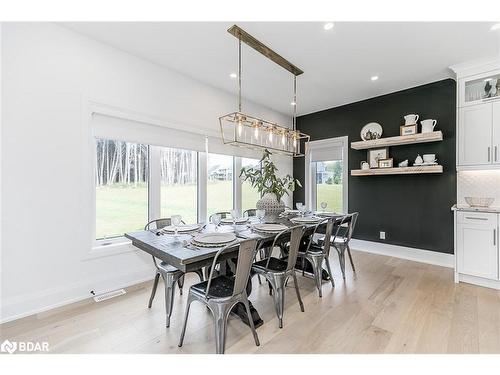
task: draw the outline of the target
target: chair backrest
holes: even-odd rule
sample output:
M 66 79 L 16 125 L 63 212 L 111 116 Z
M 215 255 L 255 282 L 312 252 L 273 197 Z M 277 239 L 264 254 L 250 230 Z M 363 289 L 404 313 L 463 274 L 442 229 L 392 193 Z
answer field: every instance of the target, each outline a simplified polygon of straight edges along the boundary
M 346 236 L 347 238 L 347 242 L 349 242 L 352 237 L 359 213 L 357 212 L 355 212 L 347 216 L 349 216 L 349 224 Z
M 239 244 L 238 255 L 238 259 L 235 274 L 235 282 L 233 292 L 233 296 L 243 293 L 246 289 L 252 265 L 256 250 L 257 241 L 253 239 L 243 241 Z M 230 248 L 234 248 L 234 245 L 227 245 L 219 250 L 216 254 L 213 261 L 205 295 L 205 297 L 208 297 L 210 287 L 214 272 L 219 256 Z
M 171 218 L 163 218 L 159 219 L 155 219 L 150 221 L 145 225 L 144 230 L 156 229 L 160 229 L 165 227 L 171 225 Z M 182 219 L 181 222 L 182 224 L 186 224 L 185 223 Z
M 213 216 L 218 215 L 222 218 L 220 219 L 225 219 L 232 216 L 230 212 L 217 212 L 210 215 L 209 220 L 210 223 L 211 221 Z
M 288 239 L 289 236 L 289 249 L 287 265 L 287 271 L 291 270 L 295 267 L 299 249 L 304 230 L 304 226 L 294 226 L 283 231 L 278 234 L 273 242 L 272 249 L 278 244 Z M 268 267 L 270 258 L 269 256 L 266 267 Z
M 246 217 L 249 217 L 256 216 L 256 209 L 248 209 L 243 212 L 243 216 L 244 218 L 246 214 Z
M 330 246 L 335 220 L 334 218 L 326 218 L 317 224 L 314 228 L 314 230 L 310 237 L 308 245 L 306 252 L 308 252 L 313 242 L 313 238 L 320 228 L 326 225 L 325 231 L 325 235 L 322 246 L 323 254 L 328 255 L 329 253 Z
M 350 214 L 349 214 L 344 215 L 344 216 L 336 218 L 335 222 L 334 223 L 335 227 L 333 236 L 332 241 L 334 242 L 338 239 L 344 242 L 347 242 L 347 236 L 349 232 L 351 223 L 352 223 L 352 219 Z M 347 225 L 347 228 L 344 226 Z
M 160 229 L 167 226 L 171 225 L 171 218 L 161 218 L 159 219 L 151 220 L 145 225 L 144 230 L 156 229 Z

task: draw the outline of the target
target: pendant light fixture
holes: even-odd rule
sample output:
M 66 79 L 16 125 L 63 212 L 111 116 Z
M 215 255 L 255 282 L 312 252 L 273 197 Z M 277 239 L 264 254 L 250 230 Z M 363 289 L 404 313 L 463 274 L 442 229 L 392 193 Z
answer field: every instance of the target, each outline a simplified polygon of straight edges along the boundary
M 290 156 L 304 156 L 305 143 L 309 141 L 310 137 L 296 129 L 297 99 L 297 76 L 304 72 L 295 66 L 236 25 L 234 25 L 227 31 L 238 39 L 238 111 L 219 117 L 222 139 L 225 144 L 256 149 L 268 149 L 272 151 Z M 241 65 L 242 61 L 241 56 L 241 51 L 242 41 L 288 71 L 293 74 L 293 98 L 291 104 L 293 108 L 292 122 L 291 127 L 285 126 L 249 115 L 242 112 L 241 92 L 242 72 Z

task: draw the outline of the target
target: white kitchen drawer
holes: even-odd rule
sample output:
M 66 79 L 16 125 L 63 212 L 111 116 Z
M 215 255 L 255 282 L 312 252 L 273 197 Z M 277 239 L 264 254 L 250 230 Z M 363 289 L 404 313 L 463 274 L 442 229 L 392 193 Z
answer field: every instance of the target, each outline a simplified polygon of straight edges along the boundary
M 488 225 L 496 225 L 497 219 L 497 213 L 470 212 L 464 211 L 457 213 L 457 220 L 459 224 L 467 224 Z

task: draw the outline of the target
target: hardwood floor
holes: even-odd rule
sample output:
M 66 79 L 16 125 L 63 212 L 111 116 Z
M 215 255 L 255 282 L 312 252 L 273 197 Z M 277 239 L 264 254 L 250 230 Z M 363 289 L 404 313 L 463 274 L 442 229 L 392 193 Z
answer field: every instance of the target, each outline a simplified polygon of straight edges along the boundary
M 500 291 L 464 284 L 453 284 L 453 269 L 360 252 L 352 252 L 358 272 L 354 275 L 348 267 L 346 282 L 342 280 L 336 256 L 332 254 L 336 285 L 333 291 L 329 283 L 323 283 L 323 298 L 319 298 L 312 279 L 299 276 L 298 280 L 306 311 L 301 313 L 291 282 L 287 288 L 283 330 L 279 328 L 272 301 L 266 285 L 260 286 L 254 277 L 251 299 L 265 322 L 258 330 L 261 346 L 255 347 L 249 328 L 237 318 L 231 318 L 228 327 L 226 353 L 500 353 Z M 152 309 L 147 308 L 151 282 L 130 289 L 126 295 L 97 304 L 89 301 L 1 325 L 1 339 L 40 341 L 48 341 L 52 353 L 215 353 L 212 315 L 201 304 L 193 303 L 183 348 L 177 347 L 187 294 L 181 296 L 177 293 L 170 329 L 164 328 L 163 284 L 160 284 Z M 194 274 L 186 278 L 185 291 L 196 278 Z

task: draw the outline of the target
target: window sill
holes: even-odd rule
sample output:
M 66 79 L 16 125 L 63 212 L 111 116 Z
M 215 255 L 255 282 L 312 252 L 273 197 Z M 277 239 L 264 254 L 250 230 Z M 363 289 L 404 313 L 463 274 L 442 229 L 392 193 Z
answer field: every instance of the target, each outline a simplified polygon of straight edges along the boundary
M 89 260 L 109 256 L 118 255 L 137 250 L 136 248 L 132 246 L 132 242 L 123 237 L 113 239 L 96 241 L 91 249 L 84 258 L 84 260 Z

